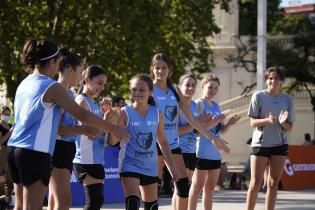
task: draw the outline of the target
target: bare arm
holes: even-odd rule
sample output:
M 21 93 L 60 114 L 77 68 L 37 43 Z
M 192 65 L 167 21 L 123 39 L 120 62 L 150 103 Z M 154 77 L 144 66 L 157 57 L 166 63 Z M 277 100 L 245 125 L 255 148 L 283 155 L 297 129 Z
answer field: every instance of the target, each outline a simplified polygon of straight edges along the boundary
M 237 115 L 235 115 L 231 117 L 226 124 L 222 125 L 222 127 L 221 132 L 224 133 L 233 125 L 239 121 L 241 117 Z
M 280 125 L 283 129 L 287 131 L 291 131 L 293 127 L 293 124 L 289 122 L 287 122 L 289 114 L 289 112 L 288 111 L 284 111 L 284 113 L 281 109 L 281 111 L 278 118 Z
M 111 131 L 112 133 L 118 137 L 125 138 L 129 138 L 129 133 L 124 130 L 120 127 L 116 126 L 101 119 L 92 113 L 89 112 L 80 107 L 74 100 L 69 97 L 64 87 L 57 83 L 55 83 L 48 89 L 44 97 L 44 101 L 47 102 L 54 102 L 63 108 L 63 109 L 82 122 L 98 128 L 102 130 L 103 131 Z
M 179 135 L 183 135 L 187 133 L 192 131 L 194 128 L 188 124 L 189 125 L 181 125 L 183 126 L 179 125 L 178 128 L 178 133 Z
M 164 133 L 164 121 L 163 116 L 159 111 L 159 120 L 158 129 L 157 131 L 158 143 L 165 159 L 166 164 L 171 174 L 174 181 L 175 181 L 178 179 L 176 170 L 174 162 L 172 156 L 170 147 Z
M 58 132 L 58 134 L 63 136 L 76 135 L 85 135 L 91 138 L 92 138 L 96 137 L 102 133 L 99 129 L 86 125 L 81 125 L 74 127 L 69 126 L 59 125 Z
M 201 134 L 205 136 L 210 140 L 212 140 L 216 147 L 224 152 L 228 152 L 231 150 L 225 145 L 229 143 L 227 142 L 222 139 L 216 137 L 210 134 L 206 128 L 202 126 L 202 125 L 198 120 L 194 118 L 190 111 L 189 106 L 188 100 L 182 95 L 181 91 L 177 88 L 177 91 L 180 98 L 179 105 L 181 110 L 184 114 L 187 119 L 192 126 L 198 130 Z
M 127 116 L 125 111 L 121 111 L 120 115 L 117 121 L 117 125 L 122 126 L 120 127 L 125 127 L 127 124 Z M 115 136 L 111 134 L 111 133 L 110 131 L 108 137 L 107 142 L 110 145 L 115 145 L 120 142 L 120 139 Z
M 270 112 L 268 117 L 266 118 L 260 119 L 258 118 L 254 118 L 250 117 L 250 123 L 252 127 L 263 127 L 267 125 L 275 124 L 277 122 L 277 118 L 273 116 L 271 112 Z

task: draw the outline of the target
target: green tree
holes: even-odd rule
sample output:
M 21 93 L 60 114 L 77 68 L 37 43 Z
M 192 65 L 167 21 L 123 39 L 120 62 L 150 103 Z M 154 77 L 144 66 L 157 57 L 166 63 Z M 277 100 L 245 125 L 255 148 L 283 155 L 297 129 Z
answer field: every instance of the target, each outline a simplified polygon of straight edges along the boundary
M 109 95 L 117 94 L 126 96 L 129 78 L 134 74 L 140 72 L 148 72 L 149 60 L 156 52 L 163 52 L 169 55 L 173 62 L 174 72 L 173 79 L 176 80 L 185 70 L 188 65 L 194 73 L 201 73 L 211 68 L 209 61 L 210 48 L 205 38 L 221 31 L 214 22 L 213 8 L 216 3 L 220 4 L 223 9 L 228 10 L 228 4 L 230 0 L 165 0 L 161 1 L 155 0 L 132 1 L 118 0 L 97 0 L 93 1 L 77 0 L 50 0 L 40 1 L 2 0 L 0 4 L 0 75 L 1 81 L 6 83 L 8 87 L 8 98 L 13 99 L 16 87 L 25 75 L 19 61 L 19 53 L 27 37 L 32 37 L 39 39 L 48 39 L 67 46 L 75 52 L 79 52 L 86 60 L 86 64 L 99 64 L 109 72 L 109 83 L 104 94 Z
M 250 35 L 254 36 L 257 35 L 257 0 L 239 0 L 239 34 L 242 35 Z M 267 0 L 267 30 L 268 32 L 272 31 L 274 25 L 279 19 L 283 18 L 282 10 L 278 8 L 281 2 L 281 0 Z

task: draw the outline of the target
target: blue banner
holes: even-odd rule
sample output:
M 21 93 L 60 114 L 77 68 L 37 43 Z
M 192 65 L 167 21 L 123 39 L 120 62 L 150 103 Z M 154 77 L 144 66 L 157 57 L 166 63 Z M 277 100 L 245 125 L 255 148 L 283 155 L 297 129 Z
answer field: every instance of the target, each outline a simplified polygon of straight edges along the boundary
M 104 203 L 111 203 L 124 202 L 124 193 L 120 181 L 118 167 L 118 161 L 119 147 L 104 147 L 104 155 L 105 165 L 104 167 L 105 171 L 104 194 Z M 82 184 L 78 182 L 73 172 L 71 179 L 72 201 L 72 206 L 83 206 L 85 203 L 85 198 L 84 189 Z

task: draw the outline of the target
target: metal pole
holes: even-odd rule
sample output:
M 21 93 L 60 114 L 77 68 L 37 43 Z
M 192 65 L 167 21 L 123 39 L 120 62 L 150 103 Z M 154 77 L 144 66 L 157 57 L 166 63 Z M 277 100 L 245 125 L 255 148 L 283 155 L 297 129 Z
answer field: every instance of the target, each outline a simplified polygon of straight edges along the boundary
M 266 44 L 267 38 L 266 34 L 267 18 L 267 1 L 265 0 L 258 0 L 258 8 L 257 29 L 257 90 L 261 90 L 264 89 L 264 71 L 266 68 Z

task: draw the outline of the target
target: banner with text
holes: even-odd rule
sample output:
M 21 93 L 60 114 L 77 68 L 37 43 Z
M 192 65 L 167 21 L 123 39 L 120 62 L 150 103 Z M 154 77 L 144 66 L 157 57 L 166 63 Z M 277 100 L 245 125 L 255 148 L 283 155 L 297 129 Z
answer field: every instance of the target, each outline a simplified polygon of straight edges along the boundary
M 104 191 L 104 203 L 115 203 L 124 201 L 124 193 L 120 181 L 118 167 L 118 161 L 119 147 L 104 147 L 104 156 L 105 164 L 104 168 L 105 172 Z M 83 206 L 85 203 L 85 197 L 83 185 L 77 181 L 77 180 L 73 172 L 71 179 L 72 201 L 72 206 Z
M 283 173 L 281 180 L 282 185 L 284 190 L 302 189 L 315 188 L 315 146 L 309 145 L 311 146 L 307 146 L 289 145 L 289 154 L 286 160 Z

